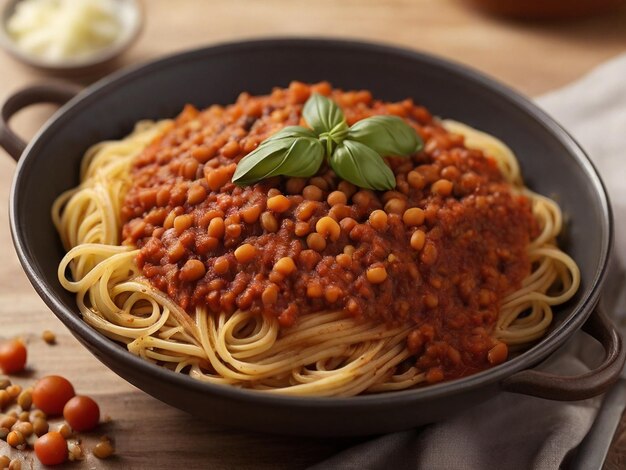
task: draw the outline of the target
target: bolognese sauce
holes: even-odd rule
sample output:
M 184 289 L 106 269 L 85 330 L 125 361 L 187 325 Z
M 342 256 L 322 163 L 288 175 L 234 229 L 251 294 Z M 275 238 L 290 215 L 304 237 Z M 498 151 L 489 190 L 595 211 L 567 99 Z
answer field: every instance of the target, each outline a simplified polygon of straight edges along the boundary
M 411 328 L 406 344 L 429 383 L 466 375 L 506 360 L 507 346 L 491 337 L 502 298 L 519 287 L 532 268 L 526 251 L 530 240 L 539 230 L 526 197 L 514 191 L 502 176 L 495 161 L 478 150 L 465 147 L 462 136 L 448 133 L 427 110 L 409 100 L 392 103 L 374 99 L 368 91 L 341 91 L 324 82 L 310 86 L 294 81 L 287 89 L 275 88 L 270 95 L 252 96 L 243 92 L 232 106 L 212 106 L 202 112 L 188 105 L 170 127 L 134 160 L 131 185 L 122 208 L 124 243 L 140 248 L 136 263 L 149 282 L 191 313 L 197 305 L 215 312 L 249 311 L 261 315 L 276 316 L 282 328 L 292 326 L 301 314 L 340 309 L 353 316 Z M 238 161 L 277 131 L 288 125 L 305 125 L 301 109 L 313 91 L 330 97 L 342 108 L 349 125 L 373 115 L 389 114 L 401 117 L 415 129 L 426 143 L 423 150 L 407 158 L 389 157 L 385 159 L 396 177 L 396 189 L 387 191 L 364 190 L 340 179 L 325 165 L 311 178 L 275 177 L 247 187 L 236 186 L 231 180 Z

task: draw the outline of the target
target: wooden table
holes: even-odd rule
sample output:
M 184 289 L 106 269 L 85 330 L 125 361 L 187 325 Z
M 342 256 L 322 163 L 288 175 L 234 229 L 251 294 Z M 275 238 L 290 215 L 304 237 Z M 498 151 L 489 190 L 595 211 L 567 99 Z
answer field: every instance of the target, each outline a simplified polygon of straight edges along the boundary
M 498 20 L 480 14 L 453 0 L 270 0 L 215 0 L 204 2 L 189 0 L 151 0 L 145 2 L 147 20 L 143 34 L 136 45 L 123 59 L 122 64 L 133 64 L 168 53 L 196 46 L 240 38 L 284 35 L 337 36 L 380 41 L 431 52 L 471 65 L 488 73 L 529 95 L 535 95 L 563 85 L 585 73 L 597 64 L 626 50 L 626 9 L 606 17 L 567 23 L 523 23 Z M 8 226 L 7 202 L 0 205 L 0 338 L 22 336 L 29 345 L 29 370 L 15 381 L 29 385 L 38 376 L 55 373 L 69 377 L 80 393 L 93 395 L 112 421 L 100 429 L 116 438 L 117 458 L 101 462 L 92 457 L 74 468 L 134 468 L 169 469 L 174 467 L 193 468 L 298 468 L 318 461 L 359 440 L 351 439 L 326 440 L 283 438 L 227 430 L 198 421 L 186 414 L 163 404 L 131 386 L 104 367 L 80 345 L 44 305 L 28 282 L 13 251 Z M 22 86 L 49 78 L 0 53 L 0 101 Z M 39 106 L 17 115 L 13 125 L 26 137 L 32 135 L 51 111 L 51 107 Z M 14 164 L 0 149 L 0 201 L 7 201 Z M 626 444 L 613 445 L 609 468 L 623 468 Z M 40 339 L 44 328 L 56 332 L 58 344 L 50 347 Z M 30 452 L 20 454 L 28 463 L 24 468 L 37 467 Z M 0 442 L 0 454 L 11 452 L 5 442 Z M 98 437 L 98 433 L 87 436 L 88 448 Z M 626 429 L 622 433 L 626 442 Z

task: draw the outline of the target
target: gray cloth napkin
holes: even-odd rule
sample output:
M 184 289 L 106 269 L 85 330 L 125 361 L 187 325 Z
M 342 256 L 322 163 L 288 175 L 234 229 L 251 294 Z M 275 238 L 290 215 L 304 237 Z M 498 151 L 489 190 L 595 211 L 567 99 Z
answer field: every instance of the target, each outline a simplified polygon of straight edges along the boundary
M 466 469 L 471 470 L 502 469 L 517 470 L 538 469 L 553 470 L 568 464 L 576 448 L 588 432 L 597 414 L 601 401 L 600 397 L 579 402 L 562 403 L 507 393 L 502 394 L 449 420 L 419 429 L 386 435 L 360 444 L 318 464 L 312 469 L 424 469 L 433 470 Z M 603 177 L 611 198 L 616 222 L 616 265 L 626 265 L 626 166 L 623 161 L 626 154 L 626 54 L 600 66 L 575 83 L 539 98 L 536 102 L 560 122 L 586 149 Z M 542 365 L 542 369 L 565 375 L 577 375 L 590 369 L 586 362 L 596 354 L 595 345 L 584 333 L 578 333 L 566 347 Z M 613 312 L 621 305 L 626 305 L 625 299 L 611 299 L 610 305 Z

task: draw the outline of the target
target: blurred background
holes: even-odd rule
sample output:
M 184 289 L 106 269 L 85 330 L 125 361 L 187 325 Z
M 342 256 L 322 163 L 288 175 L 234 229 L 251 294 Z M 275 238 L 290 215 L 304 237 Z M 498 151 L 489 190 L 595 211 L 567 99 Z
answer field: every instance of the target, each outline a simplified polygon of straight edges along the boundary
M 117 65 L 125 65 L 147 60 L 164 54 L 211 43 L 243 38 L 280 35 L 349 37 L 380 41 L 435 53 L 475 66 L 508 82 L 531 94 L 562 84 L 599 62 L 623 50 L 626 45 L 626 9 L 622 1 L 608 0 L 616 6 L 604 14 L 581 13 L 574 5 L 588 3 L 593 6 L 581 11 L 600 9 L 607 0 L 529 0 L 508 1 L 470 0 L 319 0 L 313 2 L 306 0 L 176 0 L 145 0 L 140 2 L 145 12 L 144 29 L 136 44 Z M 33 72 L 20 64 L 3 61 L 2 82 L 17 85 L 26 72 Z M 514 16 L 488 14 L 491 9 L 502 13 L 502 5 L 521 4 Z M 562 11 L 552 9 L 550 4 L 564 4 Z M 542 18 L 542 10 L 551 14 Z M 492 2 L 496 7 L 487 7 Z
M 135 41 L 114 60 L 105 66 L 75 74 L 62 73 L 63 78 L 85 86 L 117 68 L 147 61 L 166 54 L 225 41 L 273 36 L 330 36 L 388 43 L 443 56 L 479 69 L 530 96 L 534 96 L 566 84 L 598 64 L 626 50 L 626 2 L 622 0 L 320 0 L 313 2 L 306 0 L 176 0 L 141 0 L 136 2 L 141 10 L 141 29 Z M 47 80 L 58 75 L 32 67 L 5 53 L 0 53 L 0 102 L 23 85 Z M 15 120 L 15 128 L 25 136 L 33 133 L 53 108 L 44 105 L 21 113 Z M 1 0 L 4 28 L 17 1 Z M 10 36 L 2 42 L 11 46 Z
M 142 4 L 145 15 L 143 32 L 134 46 L 116 65 L 132 64 L 177 51 L 210 43 L 252 37 L 264 37 L 278 35 L 350 37 L 385 42 L 439 54 L 479 68 L 517 86 L 527 93 L 536 93 L 561 84 L 578 75 L 596 63 L 620 52 L 626 45 L 626 8 L 618 6 L 607 13 L 570 18 L 575 0 L 489 2 L 484 0 L 320 0 L 315 2 L 300 0 L 178 0 L 174 3 L 167 0 L 143 0 Z M 492 2 L 500 12 L 499 4 L 526 4 L 531 18 L 521 19 L 487 13 Z M 16 62 L 4 62 L 2 82 L 18 86 L 25 73 L 33 71 Z M 562 15 L 552 12 L 548 19 L 532 12 L 542 11 L 542 7 L 532 8 L 533 3 L 544 4 L 543 10 L 550 11 L 550 4 L 560 3 L 565 5 Z M 588 0 L 592 4 L 602 5 L 607 0 Z M 44 75 L 32 74 L 33 78 Z
M 176 0 L 145 0 L 138 2 L 143 11 L 143 27 L 135 43 L 116 60 L 104 67 L 81 76 L 72 75 L 64 77 L 84 86 L 116 68 L 140 63 L 167 54 L 204 45 L 237 39 L 279 36 L 329 36 L 383 42 L 440 55 L 467 64 L 493 76 L 524 93 L 533 96 L 566 84 L 598 64 L 626 50 L 626 2 L 619 0 L 319 0 Z M 26 84 L 49 79 L 51 75 L 18 61 L 4 53 L 0 53 L 0 100 Z M 25 135 L 34 131 L 50 109 L 24 111 L 16 120 L 16 128 Z M 15 1 L 3 0 L 0 4 L 3 10 Z

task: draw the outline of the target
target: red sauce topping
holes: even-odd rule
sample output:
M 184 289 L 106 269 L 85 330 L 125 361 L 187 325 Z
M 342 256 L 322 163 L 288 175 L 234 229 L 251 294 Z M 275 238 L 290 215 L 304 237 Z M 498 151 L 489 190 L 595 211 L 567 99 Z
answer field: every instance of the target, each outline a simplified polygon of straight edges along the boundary
M 269 96 L 240 95 L 236 103 L 227 107 L 213 106 L 201 112 L 188 105 L 171 127 L 136 159 L 132 172 L 133 183 L 122 208 L 124 242 L 140 247 L 137 263 L 147 280 L 191 313 L 195 306 L 205 306 L 213 312 L 243 310 L 277 317 L 282 326 L 294 325 L 299 314 L 339 308 L 353 316 L 370 318 L 392 325 L 415 325 L 408 338 L 408 347 L 429 382 L 466 375 L 506 360 L 506 347 L 490 337 L 502 297 L 518 288 L 531 267 L 525 250 L 537 227 L 526 198 L 513 192 L 493 161 L 481 152 L 464 147 L 463 137 L 448 133 L 425 109 L 408 100 L 392 104 L 374 99 L 368 91 L 348 92 L 333 90 L 326 82 L 311 86 L 295 82 L 287 89 L 275 89 Z M 312 91 L 329 96 L 343 109 L 349 125 L 375 114 L 395 114 L 407 120 L 425 140 L 425 149 L 409 158 L 386 158 L 397 179 L 396 191 L 376 192 L 361 190 L 338 178 L 324 166 L 314 178 L 274 178 L 249 187 L 239 188 L 230 181 L 238 161 L 265 139 L 286 125 L 306 125 L 301 118 L 302 107 Z

